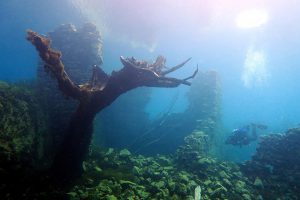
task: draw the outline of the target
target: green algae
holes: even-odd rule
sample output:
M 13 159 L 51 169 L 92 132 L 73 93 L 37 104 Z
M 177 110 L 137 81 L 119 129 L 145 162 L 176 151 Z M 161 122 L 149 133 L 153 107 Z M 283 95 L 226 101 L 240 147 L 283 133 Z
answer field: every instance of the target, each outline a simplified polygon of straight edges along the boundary
M 31 162 L 35 162 L 32 158 L 38 159 L 37 158 L 41 157 L 42 149 L 39 148 L 41 144 L 41 135 L 44 127 L 43 126 L 44 122 L 43 115 L 39 108 L 37 101 L 35 97 L 34 90 L 20 84 L 18 85 L 11 85 L 4 82 L 0 82 L 0 143 L 1 155 L 2 159 L 9 160 L 31 160 Z
M 83 164 L 84 174 L 76 183 L 76 184 L 62 194 L 73 200 L 82 199 L 91 200 L 100 199 L 193 199 L 194 191 L 197 186 L 201 186 L 202 190 L 202 199 L 206 200 L 211 199 L 256 199 L 255 192 L 247 178 L 241 173 L 238 166 L 234 164 L 220 161 L 207 155 L 207 150 L 203 149 L 206 144 L 207 135 L 202 131 L 195 131 L 185 138 L 185 144 L 181 146 L 175 154 L 171 156 L 161 155 L 150 157 L 132 154 L 129 150 L 103 149 L 93 146 L 87 159 Z M 5 108 L 7 113 L 11 113 L 10 118 L 6 119 L 8 130 L 16 137 L 10 141 L 16 145 L 14 151 L 8 148 L 12 147 L 1 142 L 0 148 L 7 148 L 7 152 L 14 154 L 21 152 L 28 147 L 30 149 L 36 133 L 32 128 L 36 115 L 32 110 L 38 108 L 33 106 L 35 101 L 30 92 L 25 92 L 19 88 L 15 88 L 6 84 L 0 85 L 0 112 Z M 15 126 L 14 124 L 16 119 L 23 122 Z M 27 143 L 25 137 L 30 137 L 27 141 L 31 144 L 26 147 Z M 23 113 L 22 115 L 14 114 L 17 112 Z M 3 99 L 4 94 L 8 98 Z M 5 90 L 3 95 L 1 91 Z
M 202 199 L 206 200 L 213 199 L 240 199 L 247 198 L 256 199 L 255 190 L 246 178 L 240 173 L 239 168 L 235 164 L 219 161 L 214 158 L 201 156 L 200 160 L 204 162 L 191 162 L 192 166 L 185 166 L 184 170 L 178 159 L 166 156 L 145 157 L 140 155 L 129 154 L 126 149 L 119 151 L 110 149 L 108 154 L 104 152 L 95 151 L 91 154 L 101 155 L 107 158 L 104 162 L 101 158 L 97 160 L 95 155 L 90 155 L 90 159 L 86 161 L 89 165 L 88 170 L 85 172 L 83 182 L 76 186 L 87 192 L 87 199 L 92 199 L 95 195 L 104 199 L 109 195 L 113 195 L 119 199 L 192 199 L 193 197 L 195 188 L 199 185 L 202 189 Z M 95 179 L 94 173 L 101 174 L 106 174 L 105 176 L 101 175 L 101 178 L 87 186 L 86 183 L 87 178 Z M 97 172 L 96 167 L 102 168 L 102 172 Z M 115 168 L 106 168 L 103 166 L 118 166 Z M 124 159 L 124 151 L 126 155 L 126 159 Z M 72 191 L 75 192 L 74 188 Z

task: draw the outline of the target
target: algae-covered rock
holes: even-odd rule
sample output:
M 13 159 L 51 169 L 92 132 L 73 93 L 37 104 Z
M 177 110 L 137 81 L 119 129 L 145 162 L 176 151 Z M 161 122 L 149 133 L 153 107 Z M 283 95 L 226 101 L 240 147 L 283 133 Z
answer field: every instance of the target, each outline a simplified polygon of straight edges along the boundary
M 187 200 L 194 200 L 194 197 L 192 196 L 188 196 L 184 199 Z
M 264 187 L 262 180 L 258 177 L 256 177 L 254 182 L 254 186 L 256 186 L 258 188 L 263 189 Z
M 242 196 L 244 200 L 252 200 L 251 196 L 248 194 L 243 194 Z
M 124 180 L 120 180 L 120 183 L 122 187 L 125 187 L 136 186 L 136 183 L 132 182 L 133 181 Z
M 118 198 L 113 195 L 110 195 L 105 198 L 107 200 L 118 200 Z
M 229 179 L 224 178 L 223 181 L 224 185 L 228 186 L 226 187 L 231 187 L 232 185 L 232 184 L 229 180 Z
M 123 150 L 122 151 L 108 154 L 104 153 L 99 153 L 93 150 L 92 153 L 98 155 L 90 155 L 92 159 L 86 161 L 85 182 L 91 184 L 85 187 L 91 188 L 87 191 L 89 195 L 87 199 L 92 199 L 93 196 L 97 195 L 105 199 L 106 195 L 113 195 L 119 199 L 169 199 L 174 196 L 178 199 L 186 199 L 187 196 L 192 195 L 197 184 L 194 180 L 193 176 L 184 171 L 177 170 L 171 158 L 163 156 L 151 157 L 136 156 Z M 96 169 L 98 167 L 103 170 L 99 174 Z M 127 157 L 125 159 L 119 155 L 124 153 Z M 94 178 L 93 182 L 87 181 L 91 178 Z M 98 176 L 103 177 L 100 179 L 94 179 Z M 107 160 L 102 160 L 102 158 L 107 158 Z M 86 190 L 84 186 L 81 190 Z
M 170 180 L 169 180 L 167 184 L 168 184 L 168 188 L 169 188 L 171 192 L 175 192 L 176 186 L 176 181 L 175 183 L 172 179 Z
M 97 190 L 102 193 L 111 194 L 112 192 L 112 190 L 110 186 L 111 185 L 109 181 L 107 180 L 105 180 L 101 182 L 100 183 L 97 187 Z
M 251 198 L 255 198 L 255 188 L 251 185 L 249 180 L 241 173 L 240 169 L 237 164 L 232 163 L 228 162 L 220 161 L 207 155 L 203 154 L 199 145 L 204 145 L 201 141 L 201 137 L 203 136 L 204 132 L 193 132 L 190 136 L 186 137 L 185 144 L 181 146 L 177 152 L 177 157 L 176 161 L 179 168 L 186 169 L 186 174 L 194 174 L 195 176 L 192 180 L 197 180 L 196 183 L 203 187 L 202 189 L 203 199 L 243 199 L 243 194 L 250 195 Z M 189 188 L 189 183 L 192 182 L 190 179 L 188 184 L 185 179 L 180 179 L 180 183 L 186 183 Z
M 141 169 L 139 167 L 135 166 L 133 168 L 133 174 L 137 175 L 137 176 L 141 175 Z
M 124 149 L 120 151 L 119 156 L 122 158 L 129 158 L 131 155 L 130 151 L 128 149 Z
M 261 137 L 259 143 L 257 150 L 250 161 L 248 161 L 241 165 L 242 170 L 249 178 L 261 195 L 263 199 L 299 199 L 300 177 L 299 171 L 300 167 L 300 127 L 288 129 L 285 133 L 271 134 Z
M 43 124 L 45 123 L 42 112 L 40 110 L 35 96 L 34 89 L 30 89 L 29 87 L 20 85 L 10 85 L 0 81 L 0 158 L 6 160 L 10 160 L 31 162 L 31 164 L 41 158 L 43 149 L 41 145 L 42 141 L 41 135 L 44 130 Z M 30 86 L 34 88 L 34 85 Z
M 222 194 L 223 194 L 227 193 L 227 189 L 224 187 L 221 186 L 216 189 L 211 193 L 211 197 L 215 198 L 219 197 L 220 198 Z
M 150 193 L 144 190 L 138 189 L 136 192 L 137 196 L 138 196 L 142 199 L 147 199 L 150 195 Z
M 226 179 L 230 178 L 228 174 L 224 171 L 222 170 L 223 171 L 219 172 L 219 176 L 224 179 Z
M 182 183 L 178 183 L 176 188 L 177 192 L 181 195 L 183 195 L 187 194 L 188 189 L 186 185 Z
M 96 176 L 90 171 L 95 171 L 96 166 L 102 169 L 102 172 L 96 174 L 102 174 L 102 179 L 96 180 L 85 187 L 82 184 L 82 191 L 89 187 L 87 200 L 93 200 L 93 196 L 105 197 L 108 195 L 113 195 L 119 199 L 180 199 L 191 199 L 194 195 L 196 186 L 201 186 L 201 199 L 207 200 L 212 199 L 242 199 L 250 197 L 252 199 L 256 198 L 255 193 L 248 180 L 240 173 L 239 168 L 232 164 L 209 157 L 204 157 L 200 158 L 203 162 L 194 162 L 192 167 L 185 170 L 174 161 L 179 161 L 176 159 L 174 160 L 169 157 L 164 157 L 160 156 L 154 157 L 146 157 L 139 155 L 130 154 L 125 150 L 117 151 L 116 149 L 115 153 L 106 154 L 98 153 L 104 158 L 108 158 L 104 162 L 100 156 L 90 156 L 94 159 L 88 161 L 87 170 L 85 174 L 90 176 L 90 178 Z M 126 160 L 119 155 L 124 153 Z
M 206 182 L 205 180 L 203 184 L 206 186 L 208 186 L 213 183 L 212 182 L 211 180 L 206 180 Z
M 246 183 L 244 181 L 238 180 L 236 183 L 236 187 L 242 188 L 245 187 Z
M 105 154 L 105 155 L 109 156 L 110 155 L 114 152 L 114 149 L 113 148 L 109 148 Z
M 202 158 L 197 161 L 199 165 L 203 165 L 203 167 L 206 167 L 210 165 L 215 163 L 215 161 L 211 158 L 207 157 L 203 157 L 205 158 Z
M 183 183 L 187 184 L 190 180 L 188 176 L 188 173 L 184 171 L 183 171 L 178 174 L 180 182 Z
M 171 164 L 172 163 L 170 159 L 165 156 L 159 156 L 158 159 L 158 163 L 162 165 L 166 165 L 170 166 Z

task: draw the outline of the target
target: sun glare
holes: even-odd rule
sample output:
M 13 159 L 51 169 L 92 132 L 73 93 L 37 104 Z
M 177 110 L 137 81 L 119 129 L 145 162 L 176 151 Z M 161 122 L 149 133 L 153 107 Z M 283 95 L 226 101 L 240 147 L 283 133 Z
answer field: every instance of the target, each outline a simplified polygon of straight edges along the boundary
M 236 18 L 236 23 L 237 27 L 246 29 L 248 28 L 252 28 L 259 27 L 264 24 L 268 21 L 268 14 L 266 11 L 262 10 L 247 10 L 238 14 L 238 15 Z
M 257 50 L 253 48 L 255 47 L 249 47 L 247 52 L 246 57 L 244 64 L 242 77 L 241 77 L 245 87 L 249 88 L 256 87 L 265 86 L 263 85 L 267 84 L 269 77 L 270 79 L 270 74 L 267 69 L 267 65 L 266 56 L 263 50 Z

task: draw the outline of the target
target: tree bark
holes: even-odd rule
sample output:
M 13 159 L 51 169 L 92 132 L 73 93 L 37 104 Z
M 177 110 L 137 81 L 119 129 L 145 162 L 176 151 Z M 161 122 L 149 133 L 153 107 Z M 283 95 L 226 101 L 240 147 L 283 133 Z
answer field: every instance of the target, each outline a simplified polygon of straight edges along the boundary
M 90 143 L 92 138 L 93 128 L 93 121 L 96 114 L 89 105 L 79 105 L 79 107 L 72 117 L 70 121 L 68 130 L 65 136 L 61 146 L 55 157 L 52 167 L 52 172 L 56 177 L 68 179 L 72 179 L 77 177 L 81 175 L 83 171 L 82 170 L 82 164 L 88 152 Z

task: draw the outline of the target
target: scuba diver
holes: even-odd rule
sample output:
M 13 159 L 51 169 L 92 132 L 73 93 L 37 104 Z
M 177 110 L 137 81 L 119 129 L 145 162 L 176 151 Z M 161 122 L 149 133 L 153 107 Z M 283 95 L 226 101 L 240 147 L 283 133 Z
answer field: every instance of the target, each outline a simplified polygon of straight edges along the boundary
M 264 130 L 266 130 L 268 127 L 266 125 L 260 124 L 252 123 L 249 125 L 247 125 L 241 128 L 235 129 L 233 130 L 231 135 L 226 139 L 225 144 L 238 145 L 241 147 L 244 145 L 247 145 L 254 141 L 256 141 L 258 138 L 257 133 L 257 129 Z

